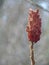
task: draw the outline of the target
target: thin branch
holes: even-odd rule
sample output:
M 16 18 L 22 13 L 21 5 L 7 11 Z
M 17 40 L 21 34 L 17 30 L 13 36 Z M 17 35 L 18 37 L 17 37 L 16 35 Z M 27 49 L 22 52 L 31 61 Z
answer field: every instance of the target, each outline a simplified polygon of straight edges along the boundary
M 32 5 L 33 5 L 40 8 L 41 9 L 49 13 L 49 10 L 48 10 L 44 8 L 38 4 L 30 0 L 25 0 L 28 2 Z
M 31 65 L 35 65 L 34 57 L 34 53 L 33 44 L 31 41 L 30 46 L 30 55 Z

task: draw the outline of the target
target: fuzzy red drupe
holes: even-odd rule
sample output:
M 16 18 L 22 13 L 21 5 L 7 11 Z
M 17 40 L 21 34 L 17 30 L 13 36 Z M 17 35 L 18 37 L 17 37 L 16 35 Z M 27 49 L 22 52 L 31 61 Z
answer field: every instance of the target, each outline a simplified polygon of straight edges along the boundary
M 33 42 L 37 43 L 36 42 L 40 40 L 41 30 L 41 18 L 39 17 L 40 15 L 39 14 L 39 10 L 34 11 L 31 9 L 29 9 L 29 13 L 28 20 L 28 24 L 26 30 L 28 34 L 28 37 L 29 41 Z

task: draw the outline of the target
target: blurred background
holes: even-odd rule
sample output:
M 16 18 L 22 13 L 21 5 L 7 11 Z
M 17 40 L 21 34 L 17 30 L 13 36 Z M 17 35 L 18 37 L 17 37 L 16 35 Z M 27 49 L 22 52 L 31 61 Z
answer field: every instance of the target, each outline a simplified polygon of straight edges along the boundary
M 35 65 L 49 65 L 49 0 L 0 0 L 0 65 L 30 65 L 30 59 L 29 55 L 30 57 L 29 43 L 30 43 L 27 38 L 26 27 L 28 20 L 27 16 L 28 18 L 28 12 L 29 8 L 30 8 L 34 9 L 32 10 L 39 9 L 40 16 L 42 20 L 42 32 L 40 41 L 39 41 L 35 44 L 34 45 L 34 49 L 35 63 L 36 61 Z

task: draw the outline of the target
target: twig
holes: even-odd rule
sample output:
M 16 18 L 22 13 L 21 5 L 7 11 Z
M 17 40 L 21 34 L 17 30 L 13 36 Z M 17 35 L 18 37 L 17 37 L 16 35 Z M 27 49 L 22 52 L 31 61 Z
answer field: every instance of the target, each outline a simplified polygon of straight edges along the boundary
M 35 65 L 34 57 L 34 53 L 33 44 L 32 42 L 30 45 L 30 55 L 31 65 Z
M 32 0 L 28 0 L 26 1 L 30 3 L 30 4 L 40 8 L 41 9 L 49 13 L 49 10 L 44 8 L 40 5 L 36 3 L 31 1 Z

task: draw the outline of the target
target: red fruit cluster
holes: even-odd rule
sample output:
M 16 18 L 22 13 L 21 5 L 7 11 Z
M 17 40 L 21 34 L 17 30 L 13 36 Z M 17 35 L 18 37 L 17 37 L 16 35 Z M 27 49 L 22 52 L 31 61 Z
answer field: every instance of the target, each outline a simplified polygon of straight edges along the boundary
M 28 33 L 28 37 L 29 41 L 34 42 L 36 43 L 39 39 L 40 41 L 41 29 L 41 18 L 39 16 L 39 10 L 33 11 L 31 8 L 29 11 L 28 22 L 28 24 L 26 30 Z

